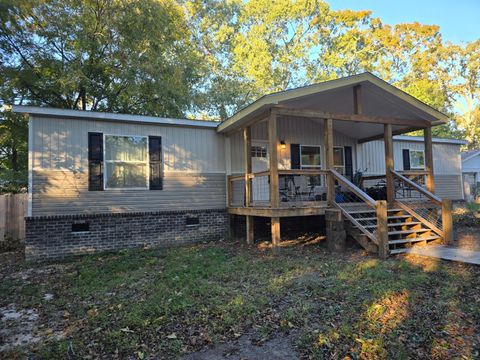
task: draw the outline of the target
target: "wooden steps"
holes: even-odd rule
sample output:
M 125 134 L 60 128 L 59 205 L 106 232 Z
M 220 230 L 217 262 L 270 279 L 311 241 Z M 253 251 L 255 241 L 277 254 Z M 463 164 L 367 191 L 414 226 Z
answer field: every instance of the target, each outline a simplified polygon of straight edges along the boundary
M 402 209 L 394 208 L 388 209 L 387 219 L 389 254 L 397 254 L 405 252 L 410 247 L 419 244 L 425 245 L 431 242 L 436 242 L 442 239 L 440 235 L 437 234 L 430 228 L 409 213 Z M 348 221 L 347 233 L 357 241 L 362 247 L 371 252 L 378 252 L 378 246 L 366 235 L 365 231 L 375 234 L 377 228 L 375 212 L 373 209 L 360 209 L 352 207 L 352 210 L 344 209 L 360 226 L 356 226 L 354 222 Z
M 403 235 L 419 233 L 429 231 L 431 231 L 431 229 L 424 228 L 420 228 L 418 229 L 401 230 L 395 231 L 389 231 L 388 233 L 389 237 L 391 235 Z
M 394 244 L 392 245 L 400 244 L 413 243 L 417 242 L 426 241 L 436 240 L 440 239 L 440 236 L 436 235 L 435 236 L 421 237 L 409 238 L 405 238 L 397 240 L 393 240 L 389 241 L 389 244 Z
M 388 216 L 388 220 L 397 219 L 413 218 L 412 217 L 411 215 L 396 215 L 394 216 Z M 370 221 L 375 220 L 376 222 L 377 218 L 375 217 L 369 217 L 367 218 L 356 218 L 357 220 L 366 221 Z
M 392 223 L 388 223 L 387 226 L 390 227 L 404 226 L 409 225 L 418 225 L 423 223 L 416 221 L 411 221 L 413 222 L 408 222 Z M 376 223 L 375 225 L 369 225 L 363 226 L 366 228 L 375 228 L 377 227 Z
M 349 214 L 354 214 L 371 213 L 375 213 L 375 210 L 371 209 L 365 209 L 363 210 L 358 210 L 348 211 Z M 388 209 L 388 212 L 401 212 L 404 210 L 400 209 Z

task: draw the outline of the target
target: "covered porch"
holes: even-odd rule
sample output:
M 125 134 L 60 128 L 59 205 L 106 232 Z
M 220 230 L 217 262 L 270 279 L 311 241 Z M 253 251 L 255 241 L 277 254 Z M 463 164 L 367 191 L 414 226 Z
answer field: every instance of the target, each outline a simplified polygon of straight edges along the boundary
M 266 96 L 239 112 L 220 126 L 218 130 L 226 135 L 228 213 L 246 216 L 246 241 L 252 243 L 254 239 L 253 224 L 254 216 L 271 217 L 272 246 L 278 245 L 280 240 L 280 221 L 281 217 L 323 215 L 328 208 L 339 208 L 347 219 L 353 209 L 363 207 L 385 207 L 385 218 L 389 209 L 402 197 L 397 192 L 401 188 L 410 190 L 408 197 L 442 204 L 442 199 L 434 199 L 434 185 L 432 139 L 431 127 L 444 122 L 447 117 L 370 74 L 364 74 Z M 393 144 L 392 136 L 409 132 L 423 129 L 425 142 L 425 169 L 402 174 L 395 172 L 393 166 Z M 358 144 L 379 139 L 384 139 L 384 150 L 385 176 L 378 176 L 374 179 L 361 177 L 358 161 Z M 384 206 L 365 192 L 364 183 L 372 181 L 383 182 L 385 186 Z M 419 185 L 415 179 L 422 179 L 423 184 Z M 378 227 L 376 233 L 373 237 L 378 238 Z

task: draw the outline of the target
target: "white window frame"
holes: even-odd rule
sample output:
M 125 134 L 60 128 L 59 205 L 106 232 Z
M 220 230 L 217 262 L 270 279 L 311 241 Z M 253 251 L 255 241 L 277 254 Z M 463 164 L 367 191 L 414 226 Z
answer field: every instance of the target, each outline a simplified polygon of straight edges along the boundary
M 344 170 L 340 173 L 343 175 L 345 174 L 345 147 L 343 146 L 334 146 L 333 149 L 341 149 L 342 151 L 343 165 L 336 165 L 334 162 L 333 166 L 336 170 L 336 168 L 341 168 Z
M 425 150 L 409 149 L 410 167 L 411 170 L 425 170 Z M 418 167 L 420 166 L 414 167 L 412 164 L 412 152 L 419 152 L 423 153 L 423 156 L 424 162 L 423 166 Z
M 264 159 L 268 159 L 268 149 L 267 144 L 265 141 L 263 144 L 259 144 L 259 142 L 253 143 L 253 140 L 252 142 L 250 156 L 251 154 L 251 158 Z M 253 154 L 254 147 L 256 149 L 260 148 L 264 148 L 265 150 L 265 156 L 257 156 L 258 152 L 256 150 L 255 153 L 255 157 Z
M 323 165 L 322 152 L 322 146 L 318 145 L 314 145 L 300 144 L 300 168 L 303 169 L 322 169 Z M 319 154 L 320 164 L 318 165 L 303 165 L 302 160 L 302 147 L 315 147 L 319 149 Z
M 104 166 L 103 176 L 104 190 L 112 191 L 135 190 L 150 190 L 149 186 L 150 184 L 150 168 L 149 163 L 150 165 L 149 152 L 149 137 L 144 135 L 118 134 L 103 134 L 103 168 Z M 107 187 L 107 163 L 130 163 L 125 161 L 115 160 L 106 160 L 106 136 L 123 137 L 131 137 L 146 138 L 146 182 L 146 186 L 144 187 L 117 188 Z M 130 162 L 133 163 L 144 163 L 142 162 Z

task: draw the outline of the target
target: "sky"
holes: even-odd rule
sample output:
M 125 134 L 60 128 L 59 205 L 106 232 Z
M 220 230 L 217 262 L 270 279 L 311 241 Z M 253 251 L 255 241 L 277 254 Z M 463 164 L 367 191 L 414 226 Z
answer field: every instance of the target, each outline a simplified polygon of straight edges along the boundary
M 333 9 L 372 10 L 374 17 L 379 17 L 384 23 L 393 24 L 411 22 L 417 21 L 424 24 L 434 24 L 439 25 L 443 38 L 454 43 L 467 42 L 480 39 L 480 0 L 326 0 Z

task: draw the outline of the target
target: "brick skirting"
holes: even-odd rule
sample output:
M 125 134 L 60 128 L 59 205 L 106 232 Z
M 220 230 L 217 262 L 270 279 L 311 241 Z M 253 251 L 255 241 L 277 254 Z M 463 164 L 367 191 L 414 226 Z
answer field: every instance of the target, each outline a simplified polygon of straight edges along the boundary
M 26 217 L 26 231 L 25 252 L 27 260 L 37 260 L 56 259 L 74 255 L 105 251 L 110 251 L 136 247 L 159 247 L 186 244 L 204 241 L 213 241 L 226 238 L 228 229 L 228 216 L 225 209 L 208 209 L 204 210 L 107 214 L 91 214 L 32 217 Z

